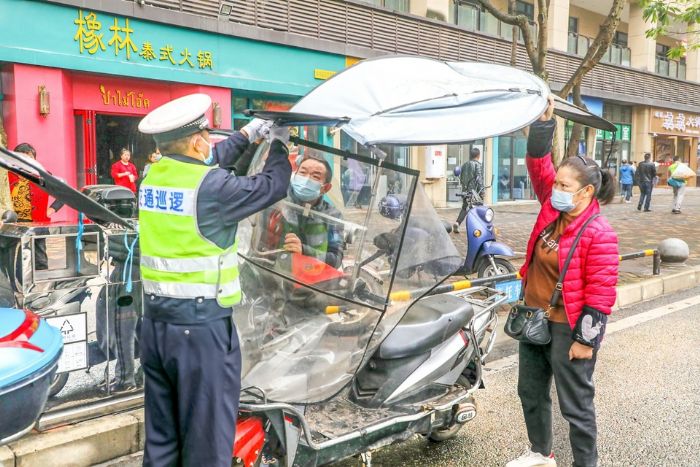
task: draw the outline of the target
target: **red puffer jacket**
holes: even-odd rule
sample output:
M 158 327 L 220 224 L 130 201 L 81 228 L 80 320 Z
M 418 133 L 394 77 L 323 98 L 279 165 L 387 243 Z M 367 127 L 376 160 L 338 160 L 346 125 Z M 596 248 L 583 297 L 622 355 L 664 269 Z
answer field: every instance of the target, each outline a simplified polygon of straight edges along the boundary
M 616 299 L 616 289 L 619 261 L 617 235 L 603 216 L 596 218 L 587 226 L 575 250 L 563 282 L 563 301 L 569 324 L 574 328 L 585 305 L 605 314 L 610 314 Z M 542 206 L 528 243 L 526 261 L 520 271 L 525 285 L 528 267 L 532 259 L 534 247 L 540 232 L 556 220 L 560 213 L 552 207 L 550 199 L 556 173 L 551 158 L 551 154 L 547 154 L 540 158 L 527 156 L 526 161 L 528 170 L 536 195 Z M 568 225 L 559 241 L 559 266 L 561 271 L 581 225 L 591 216 L 601 211 L 598 201 L 594 199 L 588 208 Z

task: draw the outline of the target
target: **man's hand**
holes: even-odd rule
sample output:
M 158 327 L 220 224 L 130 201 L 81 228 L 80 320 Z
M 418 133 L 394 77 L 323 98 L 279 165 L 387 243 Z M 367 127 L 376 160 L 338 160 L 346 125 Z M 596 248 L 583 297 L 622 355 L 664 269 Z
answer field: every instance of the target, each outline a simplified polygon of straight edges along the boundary
M 47 209 L 46 216 L 49 217 L 50 217 L 56 212 L 54 208 L 48 207 Z
M 284 249 L 291 252 L 296 253 L 302 253 L 302 245 L 301 241 L 298 236 L 293 233 L 287 233 L 285 237 Z
M 583 359 L 588 360 L 592 359 L 593 355 L 593 348 L 582 344 L 578 342 L 574 342 L 570 348 L 569 355 L 569 360 L 579 359 Z
M 135 182 L 135 176 L 132 174 L 128 174 L 129 179 L 132 183 Z
M 548 106 L 544 113 L 543 114 L 539 119 L 541 121 L 549 121 L 553 117 L 554 111 L 554 99 L 553 95 L 549 95 L 551 96 L 548 96 Z

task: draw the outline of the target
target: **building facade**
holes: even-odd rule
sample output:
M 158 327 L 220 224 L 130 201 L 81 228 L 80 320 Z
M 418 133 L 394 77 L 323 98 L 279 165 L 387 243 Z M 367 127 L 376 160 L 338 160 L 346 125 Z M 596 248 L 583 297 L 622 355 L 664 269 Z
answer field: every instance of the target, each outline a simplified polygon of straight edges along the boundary
M 28 0 L 0 0 L 2 95 L 3 115 L 11 146 L 21 141 L 39 142 L 39 158 L 74 185 L 104 180 L 104 161 L 112 159 L 116 146 L 132 144 L 137 160 L 150 150 L 131 133 L 115 129 L 133 127 L 133 119 L 172 97 L 199 90 L 212 94 L 218 106 L 211 118 L 221 126 L 239 128 L 247 118 L 240 112 L 246 108 L 286 108 L 324 79 L 360 59 L 389 54 L 420 55 L 442 59 L 510 64 L 513 30 L 469 0 L 285 0 L 274 2 L 259 0 L 148 0 L 101 0 L 98 10 L 87 10 L 81 0 L 43 2 Z M 676 38 L 648 39 L 640 8 L 634 1 L 623 10 L 623 21 L 605 58 L 584 78 L 582 89 L 588 108 L 617 124 L 616 134 L 586 130 L 579 148 L 602 163 L 612 150 L 611 167 L 616 167 L 622 159 L 640 160 L 646 151 L 663 164 L 676 153 L 697 170 L 700 127 L 700 50 L 676 62 L 665 57 L 665 51 L 676 43 Z M 533 195 L 524 165 L 525 137 L 521 132 L 463 145 L 422 148 L 390 148 L 391 159 L 431 174 L 422 181 L 434 204 L 439 207 L 457 201 L 458 183 L 451 170 L 466 161 L 471 147 L 482 149 L 490 202 L 531 199 Z M 552 0 L 550 4 L 547 65 L 553 90 L 560 89 L 581 60 L 610 7 L 611 0 Z M 536 1 L 516 1 L 517 12 L 533 19 L 537 16 Z M 529 70 L 531 66 L 521 43 L 516 47 L 516 66 Z M 50 112 L 40 113 L 41 85 L 50 97 Z M 563 148 L 567 125 L 560 125 L 559 144 Z M 26 34 L 28 17 L 39 33 Z M 493 0 L 498 7 L 506 8 L 507 0 Z M 89 126 L 100 125 L 99 133 Z

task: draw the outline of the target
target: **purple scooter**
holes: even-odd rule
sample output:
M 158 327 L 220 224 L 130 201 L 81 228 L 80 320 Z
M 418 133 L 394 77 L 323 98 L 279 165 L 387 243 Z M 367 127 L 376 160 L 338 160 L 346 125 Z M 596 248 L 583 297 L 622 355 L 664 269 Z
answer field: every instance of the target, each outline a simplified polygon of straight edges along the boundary
M 467 275 L 476 273 L 479 278 L 505 274 L 515 272 L 515 268 L 507 258 L 515 257 L 513 250 L 506 245 L 496 240 L 496 232 L 493 224 L 494 212 L 491 208 L 483 205 L 483 201 L 476 191 L 456 193 L 467 203 L 468 209 L 466 220 L 467 254 L 463 265 L 454 275 Z

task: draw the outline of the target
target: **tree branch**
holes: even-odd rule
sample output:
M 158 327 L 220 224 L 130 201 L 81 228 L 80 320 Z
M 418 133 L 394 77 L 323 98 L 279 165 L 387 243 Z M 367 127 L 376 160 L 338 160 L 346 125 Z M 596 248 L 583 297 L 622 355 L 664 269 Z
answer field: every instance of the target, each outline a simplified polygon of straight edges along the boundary
M 538 0 L 538 13 L 537 17 L 538 31 L 538 63 L 542 66 L 543 72 L 537 74 L 542 76 L 546 81 L 548 77 L 546 71 L 544 71 L 544 65 L 546 60 L 546 56 L 548 48 L 548 20 L 549 0 Z
M 516 15 L 504 13 L 493 5 L 490 0 L 478 0 L 480 5 L 499 20 L 507 24 L 515 25 L 519 27 L 523 35 L 523 39 L 526 50 L 535 74 L 542 76 L 544 69 L 544 62 L 540 62 L 535 44 L 529 27 L 528 18 L 524 15 Z
M 621 12 L 627 0 L 614 0 L 609 13 L 606 19 L 602 25 L 592 45 L 591 45 L 576 71 L 572 75 L 559 93 L 562 98 L 566 98 L 571 92 L 575 86 L 580 85 L 585 76 L 600 60 L 607 51 L 610 45 L 621 20 Z

